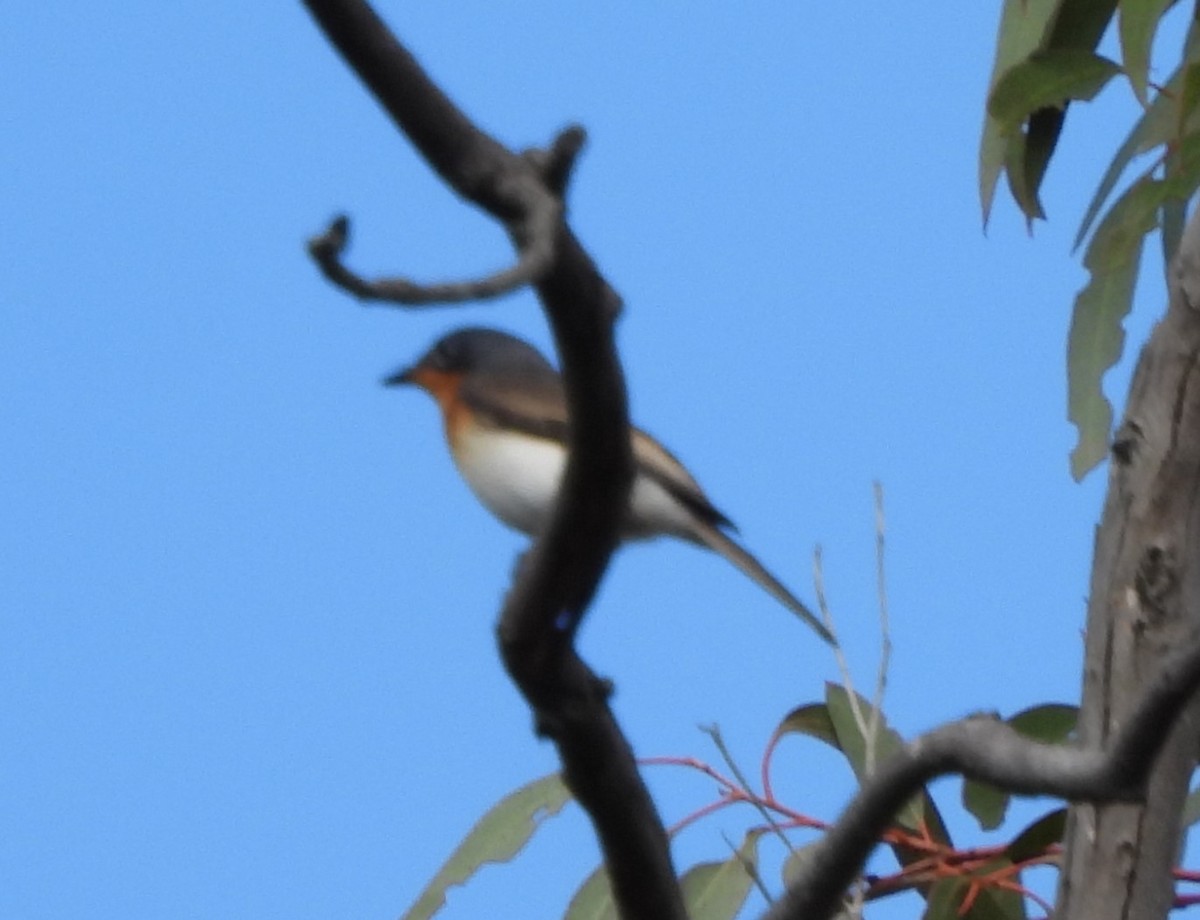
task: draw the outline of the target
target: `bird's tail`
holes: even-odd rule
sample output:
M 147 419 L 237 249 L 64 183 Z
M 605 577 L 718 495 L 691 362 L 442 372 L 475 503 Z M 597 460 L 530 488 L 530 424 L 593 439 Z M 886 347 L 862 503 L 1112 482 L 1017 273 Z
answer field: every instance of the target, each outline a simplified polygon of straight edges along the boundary
M 704 526 L 693 529 L 691 537 L 724 557 L 786 607 L 802 619 L 827 643 L 834 644 L 834 637 L 817 616 L 802 602 L 797 598 L 751 554 L 723 532 L 712 526 Z

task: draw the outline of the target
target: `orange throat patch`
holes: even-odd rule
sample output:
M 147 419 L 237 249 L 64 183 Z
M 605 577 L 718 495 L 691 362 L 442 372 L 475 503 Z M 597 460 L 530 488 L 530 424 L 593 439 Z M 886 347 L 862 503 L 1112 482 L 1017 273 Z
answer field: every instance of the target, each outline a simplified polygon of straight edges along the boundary
M 460 398 L 462 381 L 465 375 L 461 372 L 448 372 L 419 367 L 411 375 L 413 382 L 430 394 L 437 403 L 442 413 L 447 438 L 453 448 L 457 447 L 461 432 L 472 423 L 471 413 L 465 402 Z

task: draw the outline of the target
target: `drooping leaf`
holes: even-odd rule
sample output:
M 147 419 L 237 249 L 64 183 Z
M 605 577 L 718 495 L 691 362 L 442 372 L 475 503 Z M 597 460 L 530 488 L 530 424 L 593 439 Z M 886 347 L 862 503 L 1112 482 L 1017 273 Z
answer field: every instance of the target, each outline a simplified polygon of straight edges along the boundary
M 1140 247 L 1146 235 L 1157 226 L 1157 210 L 1165 195 L 1161 182 L 1147 173 L 1130 186 L 1114 204 L 1097 229 L 1088 246 L 1083 259 L 1084 266 L 1094 273 L 1139 262 Z
M 964 808 L 976 819 L 982 830 L 993 830 L 999 827 L 1003 822 L 1010 799 L 1008 794 L 992 784 L 969 780 L 964 780 L 962 790 L 962 800 Z
M 1169 264 L 1177 252 L 1182 236 L 1186 220 L 1186 202 L 1174 200 L 1169 200 L 1163 204 L 1160 214 L 1160 237 L 1162 245 L 1163 259 L 1164 264 Z
M 989 886 L 977 892 L 968 911 L 964 914 L 960 914 L 960 920 L 1024 920 L 1027 916 L 1024 898 L 1016 891 Z
M 1197 104 L 1200 100 L 1200 27 L 1193 23 L 1186 36 L 1183 60 L 1122 143 L 1106 170 L 1085 212 L 1073 245 L 1077 248 L 1081 244 L 1124 171 L 1133 158 L 1157 147 L 1165 147 L 1169 142 L 1198 130 Z
M 1176 124 L 1177 134 L 1188 133 L 1196 128 L 1193 117 L 1200 102 L 1200 67 L 1194 57 L 1188 59 L 1182 70 L 1182 88 L 1180 92 L 1179 110 L 1176 117 Z
M 988 112 L 1006 143 L 1004 150 L 1004 166 L 1013 197 L 1029 221 L 1045 217 L 1039 196 L 1040 187 L 1064 124 L 1066 103 L 1072 99 L 1090 100 L 1119 70 L 1116 64 L 1089 51 L 1073 47 L 1038 51 L 1008 70 L 991 90 L 988 101 Z
M 1142 105 L 1146 105 L 1151 47 L 1160 21 L 1167 11 L 1177 0 L 1119 0 L 1119 33 L 1124 67 L 1136 97 Z
M 1006 153 L 1005 169 L 1010 191 L 1029 224 L 1035 219 L 1045 219 L 1045 214 L 1039 195 L 1041 184 L 1065 120 L 1065 109 L 1043 108 L 1032 114 L 1025 132 L 1016 132 L 1010 140 Z
M 1015 865 L 1041 855 L 1052 845 L 1061 842 L 1065 829 L 1067 814 L 1067 808 L 1059 808 L 1044 815 L 1030 824 L 1011 841 L 1005 849 L 1005 854 Z
M 1046 47 L 1051 48 L 1073 48 L 1090 50 L 1095 48 L 1106 31 L 1116 11 L 1118 0 L 1060 0 Z
M 750 872 L 757 868 L 757 842 L 765 831 L 752 829 L 746 835 L 741 848 L 727 860 L 701 863 L 687 870 L 680 878 L 681 890 L 690 920 L 732 920 L 745 903 L 753 883 Z M 606 868 L 602 865 L 591 873 L 572 898 L 563 920 L 619 920 Z
M 969 877 L 952 877 L 939 880 L 931 889 L 922 920 L 1023 920 L 1026 916 L 1024 901 L 1018 893 L 989 887 L 972 892 Z M 964 910 L 964 903 L 970 896 L 970 908 Z M 998 864 L 992 863 L 989 868 L 996 868 Z
M 1069 417 L 1079 431 L 1079 441 L 1071 456 L 1072 475 L 1078 480 L 1106 457 L 1113 412 L 1101 389 L 1103 375 L 1120 357 L 1124 342 L 1123 319 L 1130 310 L 1145 236 L 1155 229 L 1165 204 L 1187 200 L 1200 184 L 1200 133 L 1192 132 L 1178 143 L 1177 156 L 1166 179 L 1157 181 L 1148 174 L 1133 183 L 1107 213 L 1090 242 L 1083 262 L 1092 276 L 1076 298 L 1068 344 L 1068 391 Z
M 792 850 L 781 867 L 781 874 L 784 887 L 789 887 L 796 882 L 805 866 L 812 858 L 814 854 L 814 847 L 818 846 L 820 842 L 816 841 Z
M 1049 703 L 1031 707 L 1017 713 L 1006 720 L 1011 727 L 1029 738 L 1050 744 L 1060 743 L 1068 739 L 1077 722 L 1078 708 L 1072 705 Z M 993 785 L 973 780 L 964 780 L 962 798 L 964 806 L 976 819 L 983 830 L 993 830 L 1002 825 L 1011 797 L 1008 793 Z
M 996 55 L 989 84 L 989 91 L 1004 73 L 1041 47 L 1057 5 L 1057 0 L 1005 0 L 996 43 Z M 1008 148 L 1016 139 L 1003 136 L 999 122 L 986 113 L 980 145 L 979 168 L 979 192 L 984 224 L 986 228 L 993 202 L 996 184 L 1006 161 Z
M 959 911 L 968 886 L 966 880 L 960 877 L 941 878 L 932 886 L 927 897 L 925 910 L 922 916 L 923 920 L 959 920 Z
M 965 896 L 970 905 L 968 909 L 959 913 L 961 920 L 1024 920 L 1027 916 L 1024 898 L 1016 891 L 1000 887 L 989 880 L 996 875 L 1011 871 L 1014 865 L 1008 858 L 1003 857 L 987 861 L 972 872 L 969 878 L 978 881 L 978 886 L 972 892 L 969 888 Z
M 1011 727 L 1027 737 L 1045 743 L 1054 744 L 1066 741 L 1075 730 L 1078 718 L 1078 707 L 1070 704 L 1048 703 L 1030 707 L 1015 714 L 1006 720 Z
M 846 756 L 860 782 L 868 775 L 868 749 L 866 736 L 854 716 L 847 690 L 830 682 L 826 688 L 827 708 L 838 742 L 837 746 Z M 935 841 L 950 844 L 950 837 L 936 805 L 926 792 L 922 791 L 913 797 L 897 814 L 896 823 L 911 831 L 928 833 Z M 874 737 L 874 764 L 880 764 L 903 747 L 904 742 L 900 735 L 889 727 L 881 712 L 878 717 Z M 898 859 L 903 866 L 922 855 L 900 847 L 893 847 Z M 869 724 L 873 710 L 872 705 L 856 693 L 857 704 Z
M 1000 79 L 989 95 L 987 112 L 1002 125 L 1002 130 L 1008 133 L 1015 132 L 1033 113 L 1045 108 L 1060 108 L 1069 100 L 1090 101 L 1121 68 L 1110 60 L 1087 50 L 1072 48 L 1061 48 L 1036 52 L 1024 61 L 1009 69 Z
M 753 884 L 752 872 L 757 870 L 757 842 L 763 831 L 749 831 L 738 851 L 725 861 L 701 863 L 686 871 L 681 878 L 681 887 L 689 920 L 732 920 L 744 905 Z
M 1078 481 L 1106 457 L 1113 418 L 1112 408 L 1102 390 L 1102 377 L 1118 361 L 1124 346 L 1123 320 L 1132 306 L 1144 236 L 1156 226 L 1157 209 L 1162 199 L 1161 184 L 1144 175 L 1112 207 L 1094 234 L 1083 262 L 1092 276 L 1076 297 L 1068 340 L 1068 417 L 1078 430 L 1078 442 L 1071 454 L 1071 474 Z
M 1182 82 L 1182 72 L 1178 70 L 1168 83 L 1163 92 L 1157 94 L 1150 106 L 1139 119 L 1119 148 L 1106 170 L 1086 209 L 1073 245 L 1077 248 L 1082 242 L 1125 169 L 1135 157 L 1167 142 L 1173 134 L 1179 109 L 1179 88 Z
M 1022 85 L 1022 80 L 1037 70 L 1037 60 L 1068 62 L 1073 54 L 1080 61 L 1095 63 L 1094 50 L 1115 13 L 1116 0 L 1059 0 L 1042 4 L 1029 0 L 1011 0 L 1006 4 L 997 46 L 997 59 L 989 86 L 989 99 L 998 92 L 1003 98 L 1002 82 L 1013 80 L 1011 103 L 1025 112 L 1006 122 L 991 115 L 986 117 L 980 157 L 980 184 L 985 226 L 992 201 L 995 182 L 1002 164 L 1014 198 L 1029 222 L 1045 216 L 1039 197 L 1042 182 L 1064 124 L 1067 102 L 1072 98 L 1091 98 L 1107 78 L 1101 78 L 1097 86 L 1088 81 L 1052 88 L 1038 79 Z M 1084 77 L 1083 72 L 1074 72 L 1074 77 Z
M 431 916 L 444 905 L 447 888 L 465 882 L 486 863 L 509 861 L 521 850 L 545 819 L 558 813 L 571 797 L 559 776 L 555 774 L 534 781 L 506 796 L 480 819 L 404 915 L 404 920 L 422 920 Z
M 796 733 L 816 738 L 841 751 L 840 744 L 826 705 L 821 702 L 798 707 L 790 711 L 778 725 L 772 737 L 773 742 L 787 734 Z
M 572 898 L 564 915 L 564 920 L 619 920 L 606 868 L 602 864 L 591 873 Z
M 849 693 L 840 685 L 826 684 L 826 702 L 828 713 L 841 749 L 846 755 L 856 775 L 860 781 L 873 772 L 875 767 L 903 746 L 903 739 L 887 725 L 886 718 L 879 712 L 873 720 L 874 707 L 860 695 L 856 695 L 857 705 L 868 725 L 874 720 L 875 729 L 869 751 L 868 738 L 863 727 L 856 720 Z M 869 753 L 873 759 L 868 763 Z
M 1113 409 L 1102 389 L 1102 377 L 1120 356 L 1124 342 L 1124 331 L 1121 324 L 1130 309 L 1138 272 L 1137 264 L 1128 264 L 1100 273 L 1095 273 L 1076 297 L 1068 343 L 1068 417 L 1077 430 L 1077 442 L 1070 455 L 1071 476 L 1078 482 L 1106 458 L 1113 422 Z
M 1189 133 L 1173 145 L 1164 163 L 1164 178 L 1159 211 L 1159 219 L 1163 240 L 1164 264 L 1169 265 L 1174 257 L 1181 239 L 1186 218 L 1187 205 L 1200 185 L 1200 128 L 1190 123 L 1200 121 L 1200 106 L 1195 106 L 1189 116 Z M 1196 101 L 1200 101 L 1200 63 L 1191 67 L 1197 79 Z

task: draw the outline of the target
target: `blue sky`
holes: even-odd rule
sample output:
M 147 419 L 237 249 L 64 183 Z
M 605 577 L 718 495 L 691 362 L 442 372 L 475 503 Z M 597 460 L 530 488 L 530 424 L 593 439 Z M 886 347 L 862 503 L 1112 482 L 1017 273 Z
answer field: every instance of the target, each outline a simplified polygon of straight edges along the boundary
M 326 44 L 299 4 L 167 4 L 133 1 L 116 7 L 48 3 L 13 7 L 0 37 L 2 198 L 0 512 L 0 917 L 397 917 L 477 817 L 504 793 L 555 766 L 497 661 L 491 626 L 522 540 L 479 510 L 450 465 L 431 401 L 378 383 L 451 327 L 486 322 L 548 345 L 537 302 L 525 292 L 486 306 L 404 312 L 360 306 L 322 280 L 302 247 L 338 211 L 353 217 L 352 266 L 434 280 L 479 274 L 509 260 L 503 233 L 440 186 Z M 1051 220 L 1032 237 L 1003 195 L 985 237 L 976 192 L 977 145 L 998 13 L 996 4 L 840 5 L 576 5 L 383 5 L 382 12 L 445 88 L 485 127 L 513 146 L 541 145 L 572 120 L 590 130 L 569 203 L 576 230 L 627 305 L 619 330 L 635 418 L 683 458 L 762 561 L 810 600 L 812 549 L 823 546 L 827 590 L 855 674 L 869 682 L 877 652 L 872 481 L 885 487 L 894 656 L 885 711 L 906 735 L 973 711 L 1077 698 L 1091 542 L 1105 475 L 1069 479 L 1063 359 L 1070 304 L 1085 275 L 1068 250 L 1079 214 L 1135 107 L 1125 85 L 1073 113 L 1044 195 Z M 582 637 L 585 657 L 617 682 L 616 710 L 640 754 L 718 757 L 696 725 L 716 722 L 751 774 L 778 718 L 838 676 L 830 654 L 793 618 L 714 555 L 660 542 L 619 553 Z M 445 916 L 555 916 L 598 857 L 579 813 L 567 812 L 511 867 L 494 869 L 454 896 Z M 852 789 L 849 771 L 831 754 L 794 740 L 781 749 L 776 784 L 797 808 L 829 819 Z M 720 857 L 754 815 L 730 810 L 680 840 L 679 862 Z M 707 803 L 711 783 L 660 767 L 649 777 L 669 821 Z M 1164 303 L 1152 251 L 1128 332 L 1138 342 Z M 1128 360 L 1106 382 L 1119 397 L 1129 377 Z M 882 906 L 873 916 L 911 916 L 911 905 Z

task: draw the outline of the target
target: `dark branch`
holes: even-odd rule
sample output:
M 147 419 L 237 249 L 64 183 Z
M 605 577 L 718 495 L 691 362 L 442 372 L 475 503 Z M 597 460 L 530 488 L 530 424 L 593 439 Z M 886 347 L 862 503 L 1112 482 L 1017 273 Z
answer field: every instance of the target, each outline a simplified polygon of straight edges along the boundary
M 562 132 L 541 159 L 516 155 L 480 129 L 434 84 L 366 2 L 359 0 L 306 0 L 306 4 L 334 45 L 405 134 L 449 186 L 503 223 L 520 254 L 515 266 L 479 280 L 426 286 L 401 278 L 366 281 L 339 261 L 346 239 L 336 220 L 324 234 L 310 241 L 309 250 L 327 278 L 359 298 L 406 305 L 448 303 L 499 296 L 540 278 L 553 258 L 556 229 L 562 218 L 562 196 L 568 175 L 585 137 L 581 129 L 573 127 Z
M 307 245 L 310 254 L 325 276 L 332 282 L 362 300 L 389 302 L 407 306 L 460 303 L 499 297 L 531 284 L 545 271 L 552 258 L 552 225 L 541 232 L 533 234 L 529 247 L 522 251 L 515 265 L 489 276 L 471 281 L 429 284 L 421 284 L 404 278 L 364 279 L 345 266 L 340 259 L 348 243 L 349 219 L 342 215 L 334 219 L 323 234 L 310 238 Z
M 1057 796 L 1075 802 L 1141 801 L 1145 793 L 1145 782 L 1176 720 L 1200 684 L 1200 633 L 1181 653 L 1166 663 L 1147 690 L 1123 730 L 1105 751 L 1035 742 L 993 718 L 973 718 L 943 726 L 914 740 L 885 762 L 865 784 L 831 830 L 813 848 L 785 896 L 767 913 L 766 920 L 817 920 L 834 915 L 843 896 L 898 810 L 929 781 L 950 774 L 990 783 L 1016 794 Z
M 560 198 L 565 197 L 566 188 L 580 152 L 586 140 L 586 134 L 582 126 L 572 125 L 560 133 L 553 142 L 549 150 L 531 149 L 522 153 L 539 172 L 548 188 Z
M 566 781 L 595 823 L 621 917 L 686 920 L 664 831 L 629 748 L 607 705 L 608 685 L 593 674 L 575 652 L 572 639 L 616 546 L 633 476 L 626 395 L 612 328 L 621 303 L 563 220 L 562 194 L 583 140 L 582 130 L 568 129 L 545 154 L 516 155 L 482 132 L 434 85 L 363 0 L 305 0 L 321 28 L 425 158 L 452 188 L 502 222 L 519 252 L 517 269 L 532 279 L 554 333 L 566 388 L 570 421 L 569 458 L 553 519 L 524 559 L 503 609 L 497 632 L 506 667 L 534 710 L 539 730 L 555 739 Z M 339 264 L 345 229 L 336 223 L 313 251 L 328 277 L 360 296 L 375 289 Z

